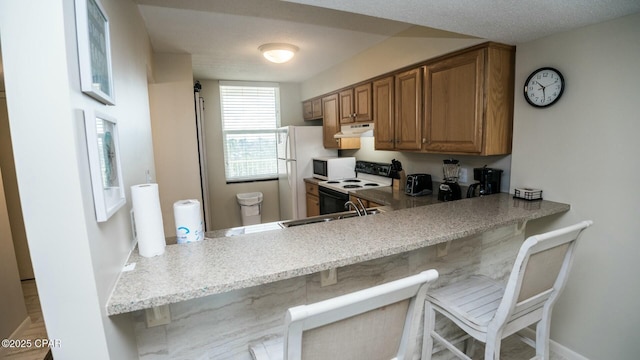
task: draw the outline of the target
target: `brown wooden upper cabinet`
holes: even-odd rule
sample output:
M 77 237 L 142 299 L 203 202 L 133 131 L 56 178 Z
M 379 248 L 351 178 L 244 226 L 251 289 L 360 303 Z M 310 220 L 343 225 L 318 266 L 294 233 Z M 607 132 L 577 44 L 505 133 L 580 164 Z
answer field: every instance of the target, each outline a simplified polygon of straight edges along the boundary
M 372 100 L 371 95 L 372 83 L 367 83 L 355 87 L 344 90 L 339 93 L 340 105 L 340 124 L 344 124 L 358 122 L 369 122 L 373 120 L 372 115 Z
M 422 68 L 416 68 L 395 75 L 378 80 L 373 83 L 373 102 L 375 149 L 380 150 L 420 150 L 422 142 L 422 76 L 423 72 Z
M 382 79 L 374 81 L 372 86 L 373 94 L 373 117 L 375 125 L 374 129 L 375 149 L 380 150 L 393 150 L 395 145 L 395 113 L 394 76 L 389 76 Z
M 395 132 L 394 141 L 396 150 L 420 150 L 422 145 L 422 102 L 423 98 L 422 91 L 422 84 L 423 68 L 417 68 L 395 75 Z
M 515 68 L 515 47 L 489 42 L 458 51 L 380 76 L 369 82 L 338 92 L 323 96 L 320 105 L 315 106 L 313 101 L 320 101 L 320 97 L 302 102 L 306 120 L 307 112 L 312 118 L 318 106 L 321 112 L 317 118 L 323 118 L 324 142 L 326 148 L 355 149 L 360 147 L 360 138 L 333 139 L 333 135 L 340 131 L 340 124 L 374 121 L 375 149 L 432 153 L 484 155 L 500 155 L 512 153 L 513 107 Z
M 514 48 L 497 44 L 489 44 L 483 47 L 460 53 L 426 65 L 424 84 L 425 102 L 425 111 L 423 133 L 423 150 L 427 152 L 454 153 L 463 153 L 483 155 L 509 154 L 511 150 L 512 138 L 514 79 Z
M 303 102 L 303 120 L 314 120 L 323 118 L 322 109 L 322 98 L 317 98 L 309 100 Z
M 339 114 L 340 112 L 338 92 L 322 98 L 323 124 L 323 144 L 325 148 L 346 149 L 360 149 L 360 138 L 349 138 L 335 139 L 334 135 L 340 131 Z

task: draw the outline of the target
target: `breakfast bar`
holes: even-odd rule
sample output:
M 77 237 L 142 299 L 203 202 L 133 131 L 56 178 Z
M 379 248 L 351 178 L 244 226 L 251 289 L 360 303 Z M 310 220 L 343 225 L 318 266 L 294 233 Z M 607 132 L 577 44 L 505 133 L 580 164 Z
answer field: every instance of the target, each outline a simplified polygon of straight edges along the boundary
M 528 221 L 566 212 L 570 209 L 570 205 L 548 201 L 524 201 L 503 193 L 494 195 L 385 212 L 378 214 L 230 237 L 212 238 L 196 243 L 168 246 L 163 255 L 146 259 L 134 251 L 127 264 L 134 270 L 123 271 L 107 305 L 107 314 L 111 316 L 132 312 L 137 322 L 136 331 L 140 359 L 151 358 L 158 351 L 182 358 L 198 357 L 204 354 L 215 359 L 248 359 L 247 344 L 281 335 L 283 314 L 288 307 L 324 299 L 402 277 L 430 268 L 440 271 L 439 286 L 473 272 L 480 272 L 498 279 L 506 277 L 524 237 L 524 229 Z M 154 328 L 145 326 L 144 310 L 170 304 L 171 323 Z M 337 284 L 321 287 L 320 272 L 337 268 Z

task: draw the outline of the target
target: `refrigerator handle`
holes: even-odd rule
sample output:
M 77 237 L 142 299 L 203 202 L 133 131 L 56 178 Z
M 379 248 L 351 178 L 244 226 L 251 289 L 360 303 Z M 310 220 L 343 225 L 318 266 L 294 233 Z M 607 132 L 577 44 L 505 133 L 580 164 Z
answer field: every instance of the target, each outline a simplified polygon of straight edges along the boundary
M 293 182 L 295 182 L 295 179 L 292 179 L 291 173 L 289 169 L 290 169 L 291 164 L 297 160 L 291 159 L 287 159 L 286 161 L 285 159 L 286 167 L 285 165 L 286 170 L 286 174 L 290 190 L 291 189 L 293 189 Z
M 293 157 L 290 150 L 290 136 L 289 132 L 286 133 L 285 144 L 285 153 L 284 155 L 285 159 L 289 159 L 293 158 Z M 288 171 L 288 166 L 287 168 L 287 173 Z

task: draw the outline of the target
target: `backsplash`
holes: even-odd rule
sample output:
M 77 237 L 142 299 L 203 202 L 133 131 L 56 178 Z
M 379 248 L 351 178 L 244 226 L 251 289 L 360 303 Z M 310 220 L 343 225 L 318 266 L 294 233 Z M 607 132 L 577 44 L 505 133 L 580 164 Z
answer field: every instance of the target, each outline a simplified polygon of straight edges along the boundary
M 340 156 L 354 156 L 359 160 L 363 160 L 377 162 L 390 163 L 392 159 L 396 159 L 400 161 L 406 174 L 419 173 L 430 173 L 435 184 L 442 182 L 443 178 L 442 164 L 444 159 L 454 158 L 460 161 L 461 170 L 466 168 L 467 176 L 466 181 L 460 180 L 461 185 L 467 185 L 475 183 L 473 179 L 473 168 L 486 166 L 503 170 L 503 174 L 501 180 L 501 192 L 509 192 L 510 177 L 511 169 L 511 155 L 489 156 L 453 155 L 430 154 L 390 151 L 374 150 L 374 137 L 361 137 L 361 147 L 357 150 L 344 150 L 340 151 Z

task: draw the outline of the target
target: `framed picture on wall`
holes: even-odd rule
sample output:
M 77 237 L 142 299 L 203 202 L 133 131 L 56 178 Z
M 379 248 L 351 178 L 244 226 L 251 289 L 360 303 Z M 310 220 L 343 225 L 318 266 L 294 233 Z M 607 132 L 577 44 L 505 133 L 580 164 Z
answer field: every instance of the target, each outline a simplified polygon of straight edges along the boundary
M 109 19 L 99 0 L 75 0 L 76 28 L 81 88 L 84 93 L 107 105 L 115 105 L 112 73 Z
M 119 142 L 117 122 L 112 116 L 89 110 L 84 113 L 88 153 L 96 218 L 98 222 L 106 221 L 120 208 L 126 203 L 125 193 L 121 168 L 121 159 L 119 151 Z

